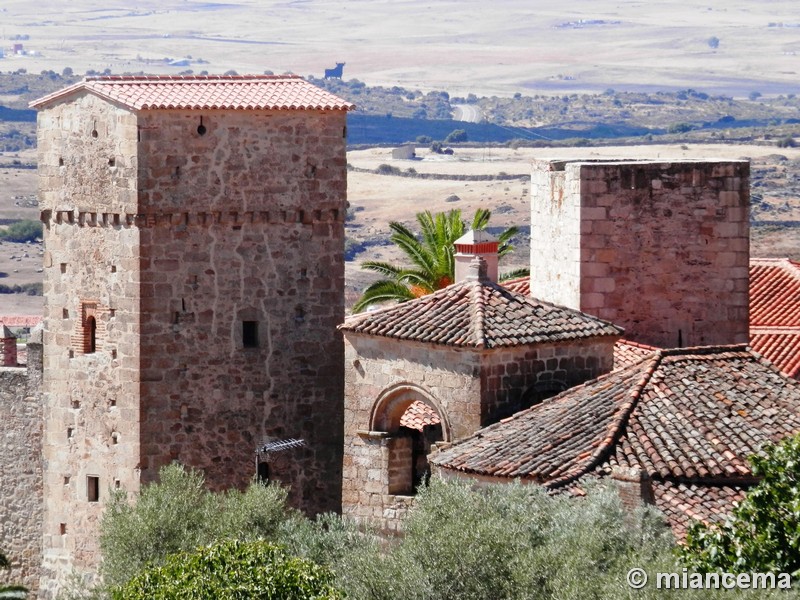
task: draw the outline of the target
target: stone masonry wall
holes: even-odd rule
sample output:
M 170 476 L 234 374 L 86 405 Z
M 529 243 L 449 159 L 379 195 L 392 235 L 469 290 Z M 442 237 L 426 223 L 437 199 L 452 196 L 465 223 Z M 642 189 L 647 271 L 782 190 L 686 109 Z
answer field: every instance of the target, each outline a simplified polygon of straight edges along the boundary
M 614 322 L 626 329 L 625 338 L 663 347 L 741 343 L 747 341 L 748 321 L 749 202 L 749 165 L 746 161 L 623 162 L 534 163 L 532 202 L 532 262 L 531 295 L 561 303 Z M 560 261 L 556 255 L 545 261 L 536 261 L 541 248 L 565 246 Z M 579 256 L 579 288 L 574 277 L 560 277 L 559 273 L 575 271 L 575 256 Z
M 340 509 L 341 492 L 343 347 L 336 327 L 343 319 L 343 253 L 346 182 L 344 112 L 153 111 L 134 114 L 87 94 L 55 105 L 39 114 L 39 155 L 42 219 L 45 224 L 45 498 L 43 587 L 48 598 L 54 595 L 61 579 L 73 569 L 91 573 L 98 560 L 97 527 L 110 487 L 137 493 L 141 481 L 153 481 L 160 466 L 174 459 L 203 470 L 211 488 L 242 487 L 255 475 L 255 447 L 269 439 L 303 438 L 306 446 L 272 457 L 269 475 L 289 486 L 292 503 L 310 512 Z M 99 498 L 92 498 L 91 487 L 99 481 Z
M 254 451 L 267 440 L 304 439 L 305 446 L 270 457 L 269 476 L 289 487 L 292 504 L 311 513 L 341 510 L 343 347 L 337 326 L 343 319 L 343 256 L 346 191 L 345 114 L 341 111 L 217 111 L 201 115 L 191 111 L 155 111 L 141 115 L 139 208 L 147 224 L 141 232 L 142 358 L 142 479 L 153 480 L 159 467 L 174 460 L 203 470 L 211 488 L 245 487 L 255 474 Z M 245 322 L 250 323 L 252 340 L 244 334 Z M 205 133 L 197 133 L 201 116 Z
M 549 397 L 559 392 L 609 372 L 613 367 L 613 347 L 617 337 L 607 336 L 601 338 L 498 349 L 485 353 L 481 361 L 481 385 L 483 401 L 482 426 L 496 422 L 530 406 L 533 398 Z
M 0 570 L 0 584 L 22 584 L 35 592 L 39 585 L 41 557 L 43 504 L 41 443 L 42 439 L 42 408 L 41 385 L 42 367 L 41 356 L 42 348 L 41 339 L 34 334 L 28 345 L 28 364 L 26 368 L 0 367 L 0 548 L 11 561 L 11 570 Z
M 110 489 L 119 487 L 135 493 L 139 488 L 139 230 L 136 217 L 137 131 L 135 116 L 89 94 L 39 113 L 39 154 L 40 204 L 44 226 L 44 370 L 45 424 L 43 450 L 46 468 L 44 474 L 43 591 L 46 597 L 53 597 L 62 579 L 73 570 L 90 570 L 98 561 L 97 525 Z M 90 315 L 96 322 L 96 352 L 87 352 L 86 342 Z M 99 497 L 96 501 L 89 496 L 90 477 L 98 478 Z
M 445 442 L 456 441 L 520 409 L 524 391 L 541 384 L 561 383 L 565 387 L 575 385 L 612 370 L 614 337 L 582 341 L 481 351 L 347 333 L 345 337 L 345 438 L 343 481 L 343 512 L 358 521 L 367 522 L 387 530 L 397 530 L 399 517 L 405 514 L 411 502 L 410 497 L 396 494 L 398 490 L 409 489 L 408 479 L 403 479 L 399 466 L 405 456 L 406 474 L 410 477 L 411 459 L 406 447 L 407 439 L 397 435 L 397 422 L 404 406 L 414 400 L 422 400 L 441 409 Z M 396 397 L 399 403 L 391 418 L 380 419 L 382 408 L 392 409 L 389 400 Z

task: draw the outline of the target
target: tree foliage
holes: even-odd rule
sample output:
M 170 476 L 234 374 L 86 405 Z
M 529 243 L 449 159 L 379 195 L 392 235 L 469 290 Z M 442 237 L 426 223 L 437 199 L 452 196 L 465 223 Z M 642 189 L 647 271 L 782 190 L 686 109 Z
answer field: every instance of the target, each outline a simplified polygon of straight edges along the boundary
M 261 540 L 249 541 L 226 540 L 190 552 L 170 555 L 162 565 L 147 568 L 112 593 L 112 600 L 172 600 L 178 598 L 228 600 L 242 599 L 263 600 L 338 600 L 345 596 L 333 586 L 333 575 L 329 569 L 300 558 L 290 556 L 281 548 Z
M 0 583 L 0 599 L 23 599 L 27 597 L 28 590 L 24 586 L 12 584 L 8 585 Z M 7 556 L 0 550 L 0 569 L 7 569 L 11 567 L 11 563 Z
M 786 437 L 780 444 L 764 446 L 761 454 L 752 456 L 750 460 L 753 474 L 761 478 L 761 482 L 749 491 L 724 523 L 715 525 L 697 524 L 690 529 L 682 556 L 689 565 L 703 572 L 719 570 L 727 572 L 785 572 L 796 576 L 800 574 L 800 436 Z
M 486 209 L 478 209 L 469 225 L 462 219 L 460 210 L 455 209 L 444 213 L 433 214 L 429 211 L 417 213 L 416 218 L 421 230 L 419 239 L 409 228 L 398 222 L 391 222 L 389 226 L 392 231 L 390 239 L 406 256 L 412 266 L 399 266 L 381 261 L 365 261 L 361 268 L 381 274 L 383 278 L 368 286 L 353 308 L 353 312 L 360 312 L 374 304 L 389 301 L 405 301 L 425 295 L 452 284 L 455 277 L 454 242 L 470 229 L 483 231 L 488 225 L 492 213 Z M 499 254 L 501 258 L 514 250 L 510 240 L 518 231 L 518 227 L 510 227 L 497 236 L 500 243 Z
M 124 584 L 150 563 L 158 565 L 170 554 L 190 550 L 224 538 L 245 540 L 261 538 L 272 539 L 280 538 L 279 530 L 287 520 L 298 519 L 297 515 L 286 507 L 286 491 L 278 486 L 265 486 L 254 482 L 245 492 L 233 490 L 218 495 L 205 489 L 203 476 L 197 471 L 186 470 L 178 464 L 162 467 L 159 473 L 159 482 L 145 486 L 135 503 L 131 503 L 124 493 L 117 492 L 112 497 L 102 520 L 100 542 L 103 559 L 101 570 L 106 584 L 113 586 Z
M 347 591 L 348 597 L 361 600 L 452 600 L 629 598 L 624 576 L 631 566 L 672 565 L 670 536 L 654 512 L 643 511 L 627 523 L 615 490 L 603 488 L 593 489 L 586 498 L 553 497 L 537 486 L 507 485 L 489 486 L 476 492 L 467 483 L 447 482 L 433 478 L 417 497 L 415 508 L 406 522 L 403 537 L 385 551 L 378 546 L 356 548 L 338 568 L 341 587 Z
M 0 229 L 0 240 L 15 242 L 21 242 L 34 241 L 42 238 L 42 225 L 39 221 L 29 220 L 23 220 L 13 223 L 4 229 Z

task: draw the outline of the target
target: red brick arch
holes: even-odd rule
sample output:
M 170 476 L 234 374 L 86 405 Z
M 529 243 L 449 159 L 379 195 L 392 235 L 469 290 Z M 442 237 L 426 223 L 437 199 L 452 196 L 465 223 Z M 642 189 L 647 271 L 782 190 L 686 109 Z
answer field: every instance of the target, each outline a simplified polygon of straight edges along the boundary
M 399 429 L 401 416 L 413 402 L 420 401 L 432 408 L 439 416 L 441 421 L 443 441 L 450 442 L 452 438 L 448 416 L 431 392 L 416 384 L 408 382 L 402 382 L 393 385 L 383 390 L 374 403 L 371 411 L 369 426 L 370 431 L 382 431 L 392 433 Z

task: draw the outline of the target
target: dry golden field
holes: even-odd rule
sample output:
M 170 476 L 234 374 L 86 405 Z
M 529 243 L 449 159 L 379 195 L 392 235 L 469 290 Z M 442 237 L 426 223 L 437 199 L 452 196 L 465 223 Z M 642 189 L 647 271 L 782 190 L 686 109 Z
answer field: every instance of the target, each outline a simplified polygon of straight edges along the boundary
M 530 179 L 506 181 L 456 181 L 407 178 L 350 171 L 348 177 L 348 195 L 353 217 L 348 224 L 348 239 L 368 245 L 346 268 L 348 296 L 351 303 L 359 291 L 374 276 L 359 269 L 361 261 L 371 259 L 396 261 L 403 259 L 393 246 L 377 244 L 389 236 L 388 223 L 394 219 L 413 226 L 415 213 L 423 210 L 444 211 L 457 208 L 470 217 L 479 206 L 493 210 L 492 226 L 518 225 L 524 228 L 530 225 Z M 453 156 L 433 155 L 420 147 L 417 160 L 393 160 L 390 149 L 380 148 L 348 152 L 348 162 L 355 167 L 374 169 L 383 163 L 405 170 L 412 168 L 421 173 L 439 173 L 467 175 L 507 173 L 524 175 L 530 172 L 530 162 L 535 158 L 612 158 L 645 159 L 718 158 L 734 159 L 747 157 L 759 164 L 774 166 L 775 147 L 738 145 L 580 147 L 536 149 L 483 148 L 457 149 Z M 0 243 L 0 272 L 9 273 L 0 282 L 9 285 L 41 281 L 41 247 L 13 243 Z M 36 194 L 36 176 L 33 170 L 7 169 L 0 167 L 0 218 L 38 218 L 38 208 L 17 206 L 12 197 Z M 776 231 L 753 230 L 751 254 L 755 256 L 791 256 L 800 260 L 800 244 L 795 229 Z M 0 314 L 28 314 L 40 311 L 42 298 L 16 295 L 0 295 Z M 504 268 L 523 266 L 528 262 L 527 236 L 523 236 L 521 244 Z M 787 208 L 776 213 L 781 220 L 800 220 L 800 202 L 787 202 Z M 800 160 L 800 148 L 787 148 L 780 151 L 789 161 Z M 778 200 L 765 194 L 765 200 L 778 206 Z
M 206 2 L 194 0 L 139 0 L 132 2 L 89 0 L 56 1 L 4 0 L 0 8 L 0 33 L 7 58 L 0 60 L 0 70 L 57 71 L 69 66 L 79 73 L 91 70 L 174 73 L 189 69 L 220 74 L 232 68 L 240 73 L 285 72 L 320 76 L 337 61 L 346 63 L 344 75 L 374 85 L 402 86 L 414 89 L 443 89 L 455 94 L 559 93 L 564 91 L 647 90 L 688 87 L 740 97 L 756 90 L 765 93 L 790 93 L 796 89 L 800 16 L 794 1 L 710 0 L 697 4 L 678 0 L 642 1 L 574 0 L 568 3 L 539 0 L 446 0 L 311 0 Z M 22 43 L 27 56 L 8 53 L 14 43 Z M 189 62 L 169 67 L 163 59 Z M 711 37 L 720 40 L 717 49 L 708 44 Z

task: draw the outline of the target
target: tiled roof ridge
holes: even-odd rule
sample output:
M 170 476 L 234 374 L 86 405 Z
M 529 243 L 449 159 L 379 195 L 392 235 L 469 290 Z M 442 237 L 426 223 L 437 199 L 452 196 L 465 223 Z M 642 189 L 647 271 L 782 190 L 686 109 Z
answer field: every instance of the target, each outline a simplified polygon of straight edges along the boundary
M 627 345 L 645 350 L 655 351 L 661 348 L 648 344 L 643 343 L 628 339 L 623 337 L 618 341 Z
M 782 266 L 780 267 L 790 266 L 798 270 L 798 276 L 800 276 L 800 262 L 791 259 L 787 257 L 750 257 L 749 261 L 751 264 L 756 262 L 758 266 Z
M 136 111 L 170 109 L 201 110 L 244 110 L 248 109 L 279 110 L 352 110 L 356 106 L 317 86 L 298 75 L 245 75 L 115 75 L 87 77 L 76 83 L 30 102 L 29 107 L 37 109 L 81 91 L 93 94 L 108 101 L 120 103 L 128 108 Z M 210 101 L 199 94 L 218 86 Z M 268 90 L 250 88 L 258 85 L 269 86 Z M 180 93 L 169 87 L 174 86 Z
M 474 341 L 475 347 L 483 349 L 487 347 L 487 343 L 484 326 L 485 313 L 483 288 L 485 284 L 492 283 L 481 279 L 473 281 L 469 280 L 465 283 L 469 284 L 470 292 L 469 298 L 470 302 L 470 311 L 471 321 L 470 326 Z
M 607 372 L 594 379 L 583 382 L 526 409 L 522 410 L 507 418 L 482 428 L 472 435 L 453 442 L 443 452 L 448 452 L 476 438 L 481 438 L 490 433 L 495 429 L 505 426 L 509 421 L 513 421 L 554 402 L 558 401 L 560 397 L 596 384 L 607 379 L 624 377 L 626 372 L 638 369 L 642 363 L 648 361 L 655 362 L 653 354 L 644 357 L 639 361 L 616 371 Z M 559 478 L 541 483 L 545 488 L 552 489 L 564 487 L 590 472 L 599 464 L 599 460 L 591 460 L 589 465 L 584 465 L 579 472 L 563 476 Z M 637 387 L 640 392 L 657 367 L 652 365 L 644 373 L 637 383 Z M 601 446 L 610 441 L 605 450 L 611 449 L 622 432 L 617 426 L 615 434 L 606 436 Z M 636 404 L 627 402 L 618 409 L 619 411 L 629 408 L 622 421 L 627 420 Z M 465 473 L 480 472 L 475 469 L 461 466 L 458 470 Z M 602 451 L 598 450 L 592 456 Z M 611 429 L 615 429 L 612 423 Z M 553 484 L 558 481 L 558 485 Z
M 668 357 L 686 355 L 696 356 L 711 355 L 717 355 L 721 353 L 740 353 L 749 351 L 749 346 L 744 342 L 739 344 L 703 346 L 697 346 L 674 348 L 658 349 L 654 352 L 660 357 Z
M 544 486 L 550 489 L 556 489 L 572 483 L 591 471 L 607 458 L 626 429 L 629 418 L 641 399 L 641 393 L 661 363 L 663 350 L 657 350 L 653 355 L 646 357 L 641 361 L 632 365 L 626 369 L 642 368 L 647 363 L 638 381 L 630 391 L 628 395 L 628 399 L 619 409 L 616 416 L 612 421 L 603 440 L 588 458 L 584 464 L 577 471 L 546 482 Z M 619 371 L 612 371 L 609 375 L 619 375 Z M 598 377 L 594 382 L 599 381 Z
M 303 77 L 295 74 L 277 75 L 253 74 L 231 75 L 159 75 L 111 75 L 87 76 L 79 83 L 83 83 L 96 81 L 105 82 L 167 81 L 215 81 L 219 80 L 228 81 L 273 80 L 301 80 L 305 81 Z

